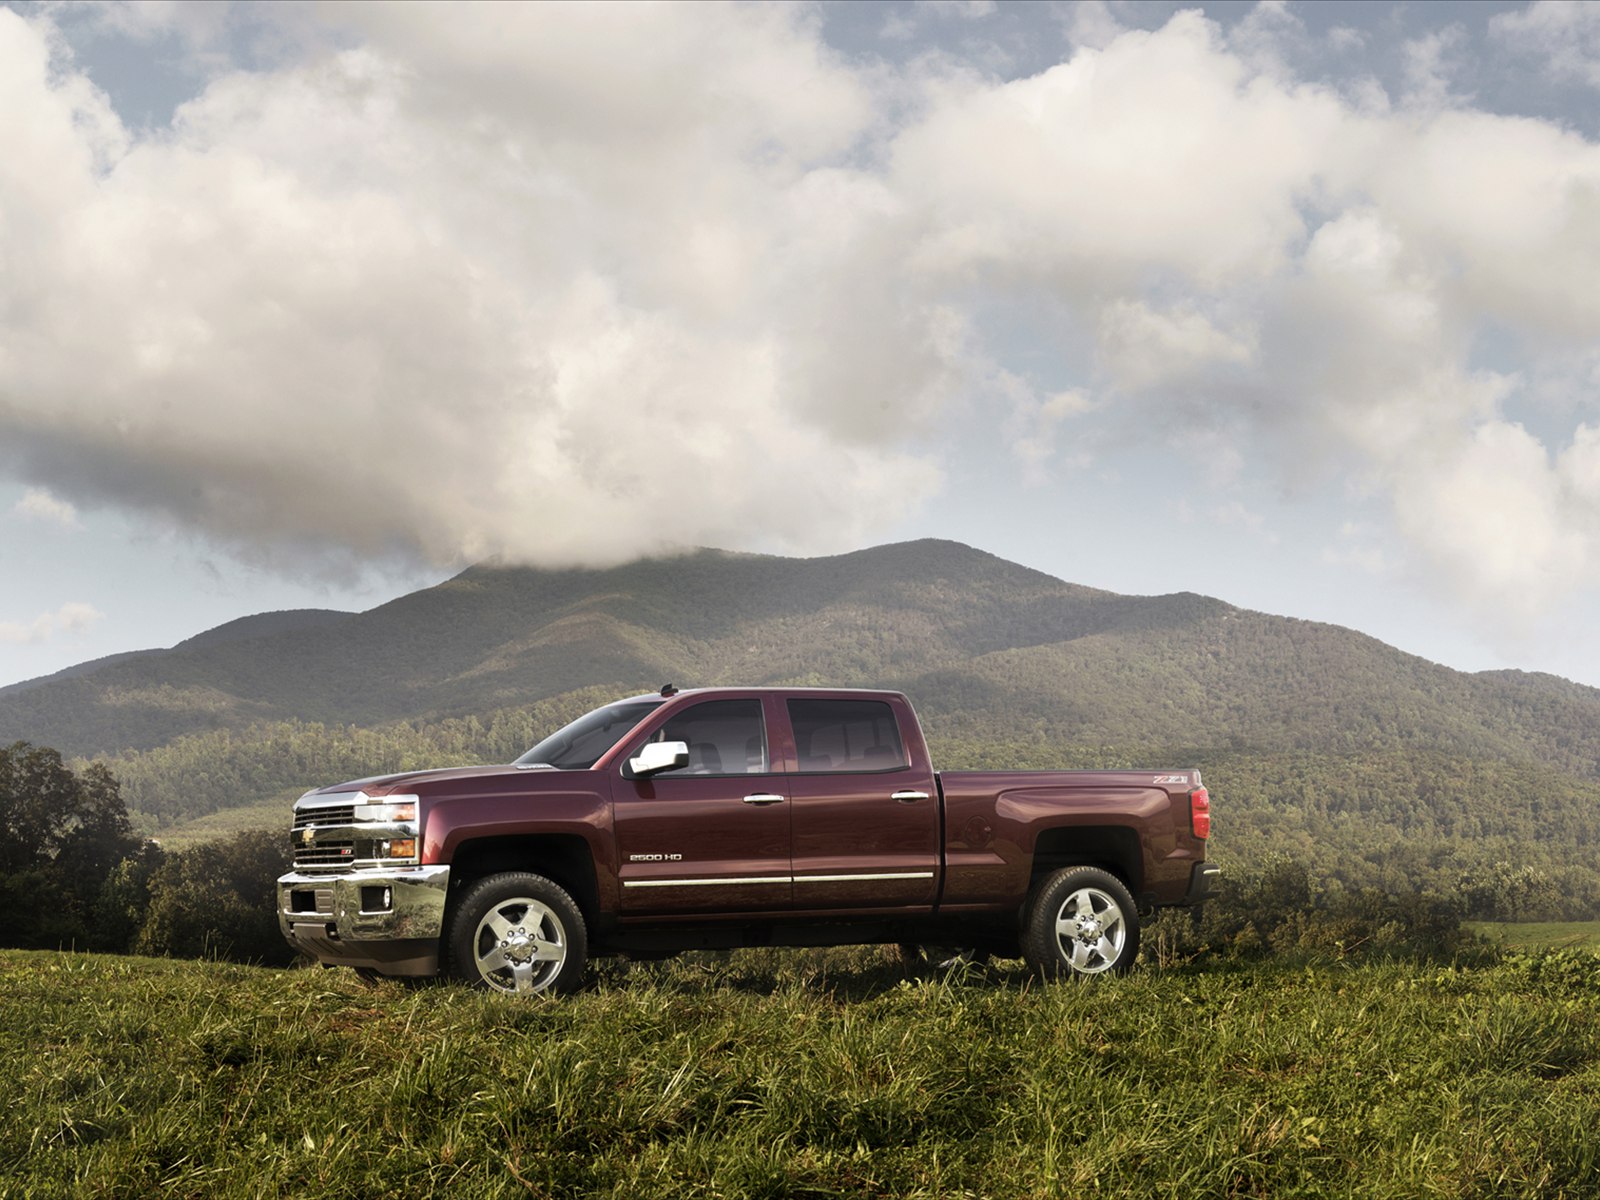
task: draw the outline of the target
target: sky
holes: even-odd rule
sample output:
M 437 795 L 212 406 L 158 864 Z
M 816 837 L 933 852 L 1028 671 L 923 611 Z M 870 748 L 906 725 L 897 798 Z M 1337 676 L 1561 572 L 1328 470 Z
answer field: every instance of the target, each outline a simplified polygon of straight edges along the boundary
M 1345 625 L 1459 670 L 1537 669 L 1600 687 L 1600 4 L 1203 4 L 1092 0 L 1066 4 L 0 3 L 0 686 L 118 651 L 164 646 L 247 613 L 306 607 L 364 610 L 486 559 L 553 566 L 606 565 L 695 546 L 812 556 L 920 537 L 951 537 L 1070 581 L 1127 593 L 1201 592 L 1246 608 Z

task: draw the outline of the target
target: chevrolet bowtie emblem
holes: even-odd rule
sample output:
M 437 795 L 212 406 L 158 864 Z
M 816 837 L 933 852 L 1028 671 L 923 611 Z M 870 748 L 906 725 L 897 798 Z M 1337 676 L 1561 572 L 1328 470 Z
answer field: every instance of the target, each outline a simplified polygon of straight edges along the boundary
M 313 827 L 308 827 L 301 833 L 301 840 L 303 844 L 308 846 L 314 843 L 315 837 L 315 831 Z

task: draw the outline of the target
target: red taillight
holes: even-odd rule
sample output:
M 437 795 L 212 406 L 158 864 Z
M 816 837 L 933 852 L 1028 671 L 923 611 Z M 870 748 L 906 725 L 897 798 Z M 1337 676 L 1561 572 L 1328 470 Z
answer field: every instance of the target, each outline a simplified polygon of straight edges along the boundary
M 1208 838 L 1211 830 L 1210 801 L 1208 791 L 1202 787 L 1190 792 L 1191 812 L 1191 826 L 1194 837 L 1203 839 Z

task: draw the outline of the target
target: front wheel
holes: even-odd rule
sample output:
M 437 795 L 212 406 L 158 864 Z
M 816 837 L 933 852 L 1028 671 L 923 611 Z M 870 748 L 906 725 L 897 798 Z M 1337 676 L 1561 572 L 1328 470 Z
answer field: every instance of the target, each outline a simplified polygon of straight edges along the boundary
M 553 881 L 530 872 L 507 872 L 486 877 L 470 885 L 458 899 L 449 928 L 448 945 L 453 975 L 469 983 L 506 994 L 529 995 L 541 992 L 572 993 L 581 985 L 587 954 L 586 930 L 582 914 L 568 893 Z
M 1045 877 L 1032 895 L 1022 937 L 1022 950 L 1029 964 L 1047 978 L 1101 974 L 1128 970 L 1138 955 L 1140 928 L 1136 906 L 1126 886 L 1112 874 L 1094 867 L 1069 867 Z

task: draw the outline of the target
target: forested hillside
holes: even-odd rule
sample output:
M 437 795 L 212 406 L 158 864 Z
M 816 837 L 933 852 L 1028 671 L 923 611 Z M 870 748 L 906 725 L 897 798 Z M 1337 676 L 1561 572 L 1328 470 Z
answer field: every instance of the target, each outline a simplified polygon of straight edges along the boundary
M 1343 628 L 1249 612 L 1191 593 L 1129 598 L 1074 585 L 955 543 L 924 540 L 811 561 L 705 551 L 599 571 L 481 567 L 363 614 L 266 614 L 197 637 L 170 651 L 142 654 L 0 694 L 0 743 L 21 739 L 108 761 L 141 828 L 153 829 L 343 778 L 422 766 L 509 760 L 553 726 L 602 700 L 662 684 L 795 683 L 899 687 L 913 696 L 943 765 L 1062 766 L 1119 765 L 1202 766 L 1218 798 L 1218 855 L 1297 854 L 1350 885 L 1455 884 L 1465 875 L 1530 866 L 1581 910 L 1594 906 L 1594 824 L 1600 789 L 1600 692 L 1544 675 L 1454 672 Z
M 822 683 L 904 687 L 934 724 L 953 734 L 1039 734 L 1061 743 L 1348 752 L 1414 747 L 1547 763 L 1572 774 L 1600 779 L 1600 692 L 1548 677 L 1505 672 L 1468 676 L 1406 654 L 1348 629 L 1245 611 L 1190 593 L 1131 598 L 1082 588 L 952 542 L 922 541 L 809 561 L 708 551 L 603 570 L 476 569 L 363 614 L 281 614 L 295 620 L 246 619 L 162 653 L 150 653 L 0 696 L 0 736 L 43 743 L 82 756 L 164 746 L 180 735 L 288 721 L 360 726 L 485 715 L 599 684 Z

